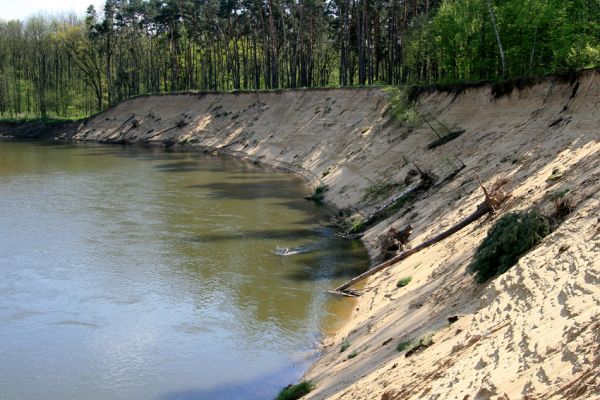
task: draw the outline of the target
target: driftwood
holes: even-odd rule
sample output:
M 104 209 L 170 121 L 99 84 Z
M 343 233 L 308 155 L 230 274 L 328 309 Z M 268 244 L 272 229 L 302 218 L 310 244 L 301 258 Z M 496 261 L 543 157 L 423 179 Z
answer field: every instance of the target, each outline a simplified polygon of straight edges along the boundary
M 178 126 L 176 125 L 171 127 L 170 127 L 149 136 L 144 139 L 146 140 L 150 140 L 163 134 L 174 129 L 178 128 Z
M 395 195 L 388 201 L 381 206 L 377 208 L 375 212 L 374 212 L 365 219 L 363 223 L 363 226 L 367 227 L 371 225 L 383 216 L 384 216 L 388 209 L 393 206 L 396 202 L 405 197 L 413 196 L 421 190 L 423 186 L 419 185 L 418 186 L 405 190 L 400 193 Z
M 108 136 L 109 138 L 113 135 L 119 131 L 121 131 L 125 125 L 135 117 L 135 114 L 133 114 L 124 122 Z
M 400 193 L 395 195 L 381 206 L 376 209 L 374 213 L 366 217 L 362 225 L 364 227 L 368 227 L 383 217 L 384 217 L 390 208 L 403 198 L 409 199 L 418 194 L 431 188 L 434 185 L 435 177 L 430 173 L 423 171 L 415 164 L 420 180 L 416 186 L 405 190 Z
M 360 275 L 348 281 L 328 293 L 332 294 L 356 297 L 356 292 L 347 290 L 352 286 L 358 282 L 420 251 L 437 243 L 459 231 L 485 215 L 496 210 L 496 208 L 511 196 L 506 194 L 499 189 L 507 182 L 504 180 L 497 181 L 489 193 L 482 184 L 478 176 L 477 177 L 480 185 L 484 192 L 485 200 L 480 204 L 474 212 L 455 225 L 443 232 L 411 249 L 404 251 L 391 259 L 380 264 L 372 268 Z

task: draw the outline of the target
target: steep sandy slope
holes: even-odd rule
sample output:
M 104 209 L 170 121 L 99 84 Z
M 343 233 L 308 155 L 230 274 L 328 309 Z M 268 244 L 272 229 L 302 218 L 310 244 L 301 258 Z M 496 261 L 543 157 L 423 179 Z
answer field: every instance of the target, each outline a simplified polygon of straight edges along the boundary
M 418 98 L 420 113 L 451 128 L 466 130 L 460 137 L 431 151 L 426 147 L 437 135 L 424 123 L 411 128 L 391 119 L 386 95 L 379 89 L 289 91 L 266 93 L 179 95 L 137 98 L 118 105 L 80 127 L 75 139 L 120 142 L 154 142 L 169 146 L 195 146 L 243 156 L 300 172 L 315 186 L 322 182 L 330 187 L 325 199 L 340 208 L 351 208 L 367 215 L 387 198 L 365 201 L 365 193 L 381 182 L 399 183 L 388 196 L 403 190 L 407 173 L 416 166 L 437 176 L 437 184 L 389 218 L 372 227 L 363 238 L 376 257 L 378 239 L 391 225 L 400 228 L 410 224 L 415 228 L 408 246 L 413 246 L 451 226 L 475 210 L 483 197 L 474 177 L 476 172 L 487 186 L 500 177 L 509 180 L 504 189 L 513 195 L 494 216 L 485 217 L 449 238 L 371 277 L 357 305 L 353 320 L 334 337 L 325 342 L 323 356 L 305 376 L 318 385 L 308 398 L 383 399 L 593 398 L 600 394 L 600 287 L 600 74 L 590 70 L 569 83 L 551 78 L 495 99 L 490 87 L 472 88 L 459 93 L 433 91 Z M 476 284 L 466 270 L 476 248 L 496 219 L 508 211 L 536 207 L 550 215 L 553 211 L 552 194 L 565 189 L 574 209 L 562 225 L 506 274 L 485 284 Z M 409 357 L 396 350 L 398 343 L 433 334 L 433 345 Z M 413 278 L 408 287 L 396 288 L 396 282 L 405 275 Z M 451 181 L 440 183 L 462 164 L 467 165 Z M 459 316 L 458 321 L 449 326 L 448 317 Z M 341 353 L 341 342 L 351 345 Z

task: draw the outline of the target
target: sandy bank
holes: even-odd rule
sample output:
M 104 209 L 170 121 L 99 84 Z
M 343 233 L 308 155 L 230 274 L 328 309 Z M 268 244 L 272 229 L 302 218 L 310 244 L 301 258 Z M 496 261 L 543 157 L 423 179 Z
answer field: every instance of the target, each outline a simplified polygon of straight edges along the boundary
M 308 397 L 315 399 L 443 399 L 592 398 L 600 393 L 600 286 L 600 130 L 600 74 L 590 70 L 571 82 L 548 79 L 495 99 L 488 85 L 459 92 L 431 92 L 420 95 L 417 103 L 422 114 L 436 119 L 452 129 L 465 129 L 464 135 L 431 151 L 428 146 L 437 136 L 427 124 L 404 125 L 391 117 L 386 95 L 379 89 L 351 89 L 288 91 L 265 93 L 183 95 L 140 97 L 124 102 L 80 126 L 73 139 L 125 143 L 143 142 L 218 150 L 300 172 L 314 185 L 327 184 L 326 200 L 337 206 L 367 215 L 404 187 L 405 177 L 416 165 L 443 180 L 463 163 L 467 166 L 446 184 L 436 186 L 367 231 L 364 239 L 374 257 L 377 253 L 378 237 L 391 226 L 401 228 L 410 223 L 414 228 L 409 245 L 414 245 L 459 221 L 473 211 L 482 198 L 474 173 L 488 185 L 498 178 L 507 178 L 512 197 L 496 215 L 484 218 L 451 237 L 383 271 L 369 281 L 351 322 L 324 345 L 324 355 L 305 375 L 318 385 Z M 552 192 L 566 190 L 575 210 L 564 223 L 506 274 L 484 285 L 476 284 L 466 270 L 474 251 L 496 219 L 507 211 L 536 207 L 547 213 L 553 212 Z M 432 333 L 434 345 L 408 358 L 395 348 L 400 342 L 417 338 Z M 380 183 L 398 183 L 394 190 L 375 199 L 364 195 Z M 413 278 L 408 287 L 396 288 L 396 282 L 405 275 Z M 340 353 L 340 344 L 346 339 L 351 348 Z M 460 318 L 450 326 L 447 319 L 453 315 Z M 560 179 L 547 180 L 558 171 Z

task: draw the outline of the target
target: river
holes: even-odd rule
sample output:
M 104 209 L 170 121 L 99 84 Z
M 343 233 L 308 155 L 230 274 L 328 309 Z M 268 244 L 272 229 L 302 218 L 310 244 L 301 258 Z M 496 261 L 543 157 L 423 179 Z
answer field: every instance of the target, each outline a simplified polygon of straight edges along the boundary
M 239 160 L 196 153 L 177 153 L 155 148 L 65 144 L 0 142 L 0 399 L 38 400 L 79 399 L 168 400 L 271 399 L 281 387 L 297 379 L 315 358 L 315 348 L 322 335 L 334 330 L 351 314 L 352 301 L 328 297 L 325 291 L 368 266 L 367 252 L 360 243 L 340 239 L 321 223 L 328 211 L 302 198 L 309 191 L 298 177 Z

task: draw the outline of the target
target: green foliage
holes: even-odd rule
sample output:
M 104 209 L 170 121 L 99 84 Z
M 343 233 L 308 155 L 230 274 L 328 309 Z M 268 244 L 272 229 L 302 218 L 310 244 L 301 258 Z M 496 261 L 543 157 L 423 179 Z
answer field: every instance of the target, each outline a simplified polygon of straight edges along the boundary
M 600 65 L 600 46 L 598 6 L 585 0 L 507 0 L 493 2 L 499 31 L 506 60 L 506 78 L 523 76 L 542 75 L 554 72 L 592 67 Z M 502 72 L 498 48 L 486 0 L 444 0 L 429 21 L 423 18 L 416 20 L 414 29 L 407 40 L 405 59 L 415 81 L 439 81 L 452 82 L 502 79 Z M 438 68 L 437 75 L 431 77 L 416 69 L 423 61 L 425 55 L 432 57 Z
M 27 118 L 11 118 L 8 117 L 4 118 L 0 118 L 0 123 L 14 124 L 35 123 L 41 123 L 52 126 L 55 125 L 59 125 L 64 123 L 68 123 L 78 121 L 78 119 L 68 118 L 50 118 L 46 117 L 46 118 L 37 117 Z
M 556 168 L 552 171 L 552 173 L 546 180 L 546 181 L 551 182 L 559 181 L 563 176 L 564 174 L 560 169 Z
M 365 227 L 365 219 L 362 217 L 356 217 L 350 220 L 351 223 L 349 231 L 350 234 L 354 234 L 359 233 L 363 231 Z
M 363 200 L 367 201 L 384 197 L 390 194 L 390 192 L 399 186 L 397 183 L 387 182 L 383 181 L 379 181 L 364 189 Z
M 398 344 L 396 349 L 398 352 L 407 351 L 407 356 L 411 353 L 416 351 L 419 349 L 430 347 L 433 343 L 433 339 L 434 333 L 431 332 L 426 334 L 415 340 L 402 341 Z
M 280 391 L 275 400 L 295 400 L 299 399 L 307 394 L 314 389 L 315 386 L 309 381 L 303 381 L 295 385 L 290 385 Z
M 409 276 L 401 278 L 397 283 L 396 286 L 397 287 L 399 288 L 407 286 L 412 280 L 412 276 Z
M 395 201 L 391 206 L 386 209 L 384 215 L 381 217 L 386 218 L 393 215 L 401 209 L 409 202 L 415 198 L 415 193 L 411 192 L 403 196 L 402 196 Z
M 85 18 L 36 15 L 24 21 L 0 21 L 0 117 L 47 116 L 78 117 L 100 111 L 125 99 L 148 94 L 177 93 L 202 94 L 217 91 L 239 93 L 260 90 L 278 91 L 283 87 L 362 87 L 382 83 L 392 85 L 491 81 L 577 70 L 600 65 L 600 13 L 598 0 L 493 0 L 493 10 L 506 61 L 506 74 L 501 66 L 497 42 L 486 0 L 372 1 L 322 1 L 254 2 L 173 0 L 157 1 L 110 1 L 106 2 L 103 14 L 90 7 Z M 424 122 L 404 89 L 387 88 L 390 98 L 392 115 L 407 126 Z M 331 104 L 322 108 L 323 115 L 336 114 Z
M 308 200 L 313 201 L 317 203 L 322 203 L 324 199 L 325 192 L 328 190 L 328 186 L 324 184 L 319 184 L 315 189 L 313 193 L 305 198 Z
M 387 94 L 390 106 L 390 112 L 393 117 L 404 124 L 411 126 L 414 126 L 423 120 L 418 110 L 413 102 L 409 101 L 408 90 L 390 86 L 390 87 L 385 88 L 385 93 Z
M 534 211 L 509 213 L 501 217 L 490 230 L 487 236 L 477 250 L 469 268 L 470 272 L 475 274 L 477 281 L 481 283 L 497 275 L 504 273 L 518 261 L 519 257 L 533 247 L 544 237 L 550 233 L 550 227 L 549 220 L 538 212 Z
M 413 341 L 409 341 L 403 341 L 398 344 L 396 348 L 397 351 L 400 352 L 410 349 L 413 345 Z
M 565 198 L 570 191 L 572 189 L 568 188 L 567 188 L 553 192 L 550 196 L 553 201 L 559 201 Z
M 424 335 L 419 339 L 418 344 L 419 346 L 424 347 L 430 347 L 433 343 L 433 339 L 434 333 L 430 332 L 430 333 Z
M 342 353 L 348 349 L 351 345 L 350 341 L 347 338 L 343 340 L 341 344 L 340 353 Z
M 352 359 L 356 357 L 359 353 L 357 350 L 353 350 L 347 357 L 347 359 Z

